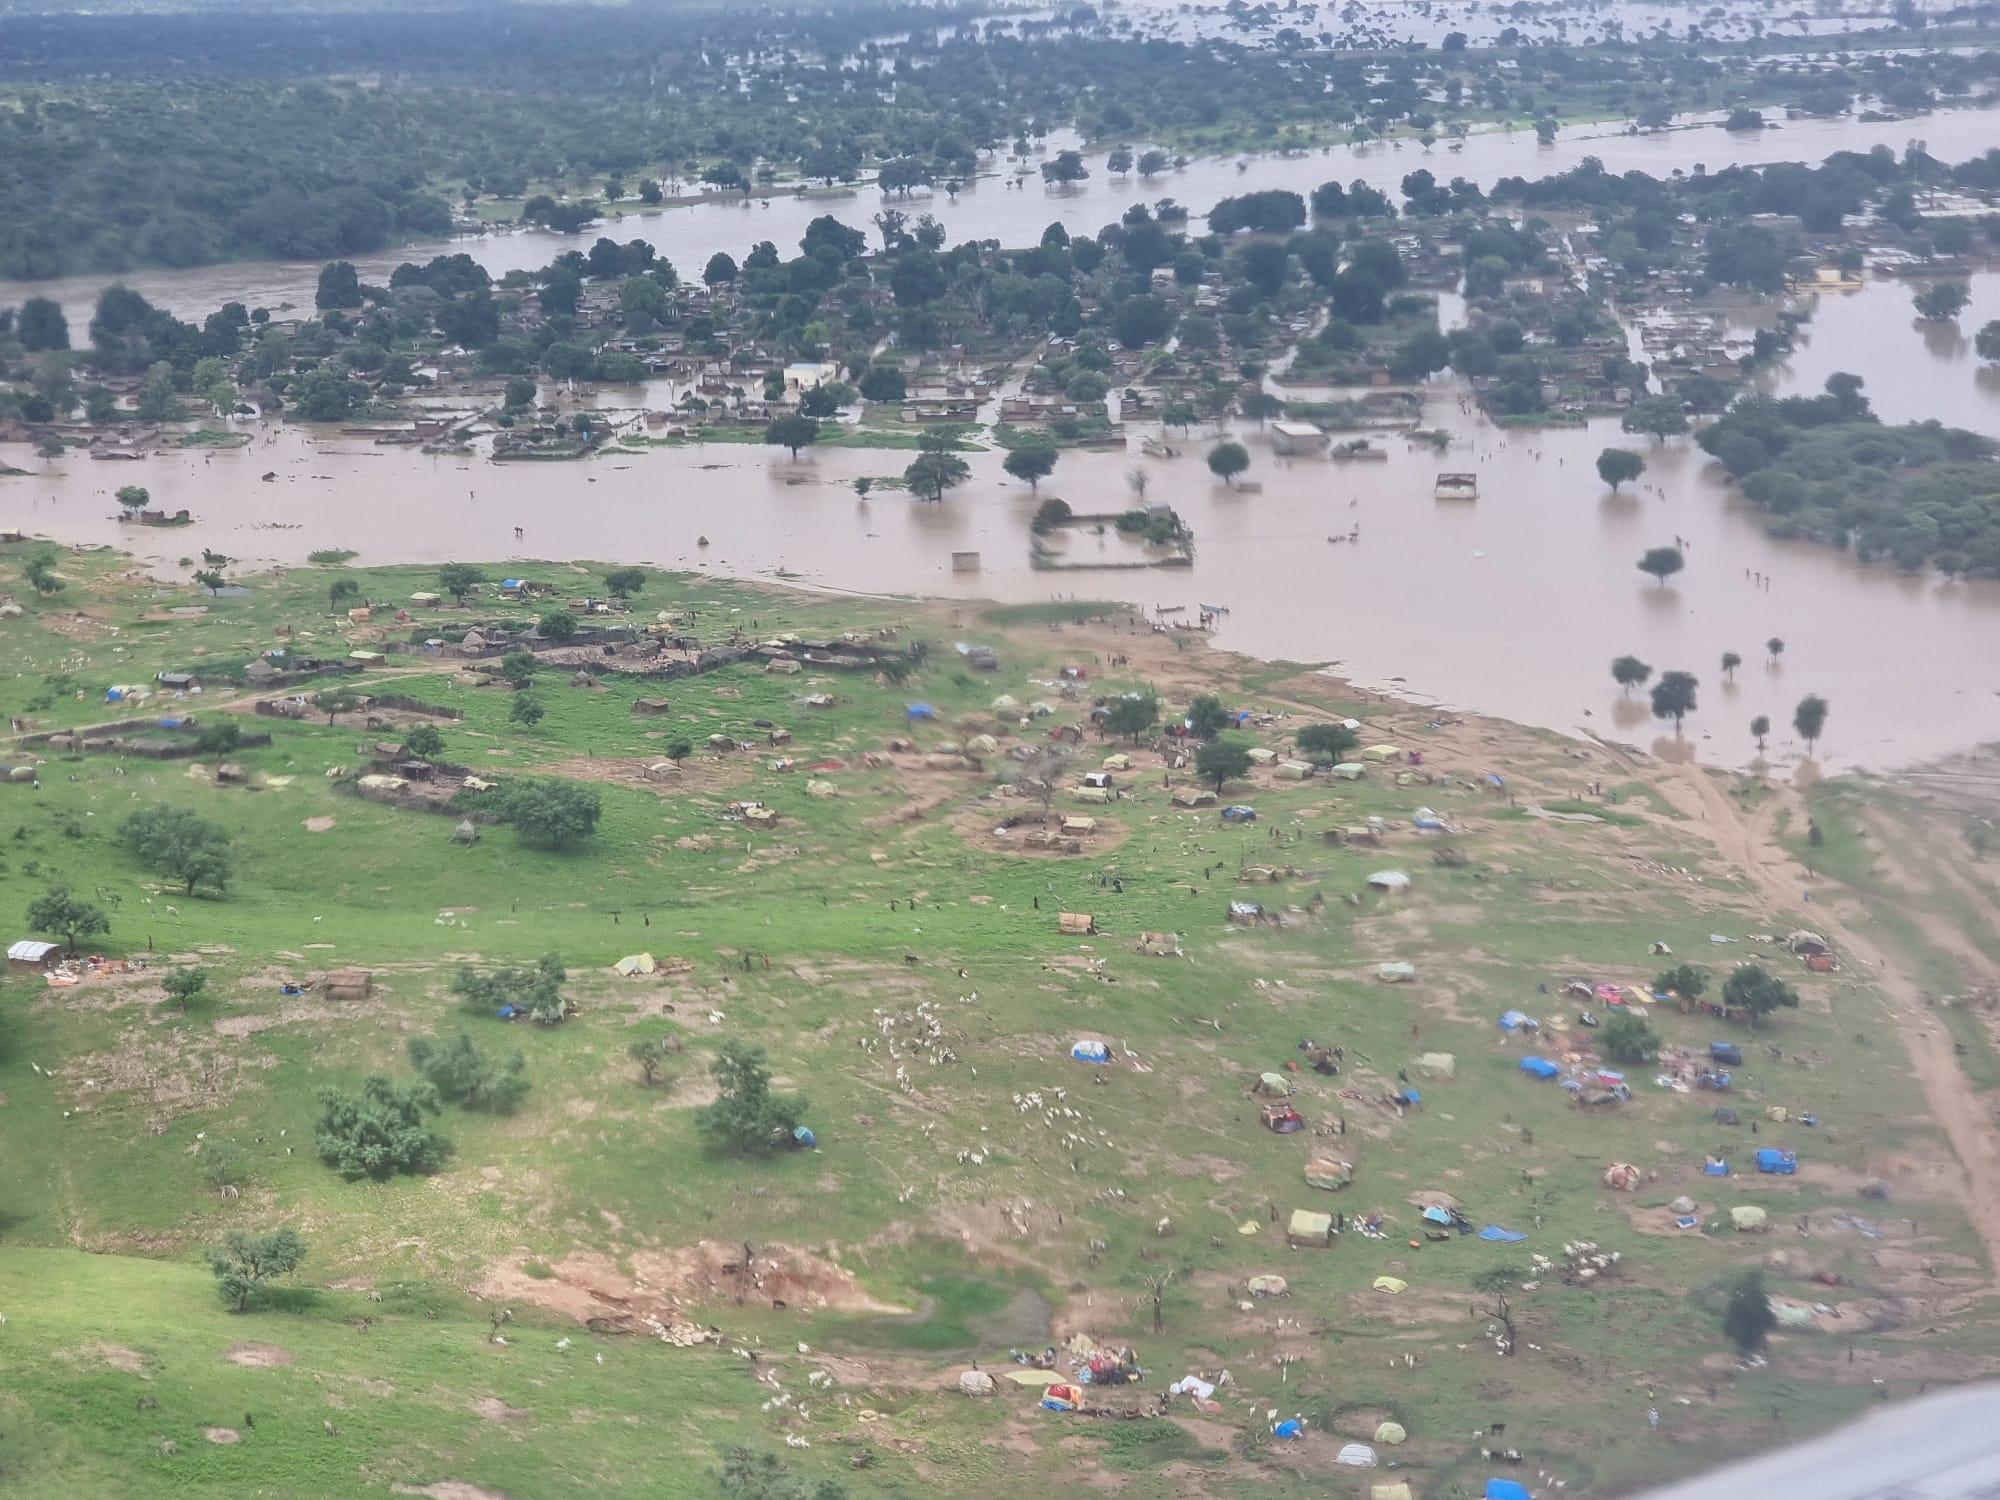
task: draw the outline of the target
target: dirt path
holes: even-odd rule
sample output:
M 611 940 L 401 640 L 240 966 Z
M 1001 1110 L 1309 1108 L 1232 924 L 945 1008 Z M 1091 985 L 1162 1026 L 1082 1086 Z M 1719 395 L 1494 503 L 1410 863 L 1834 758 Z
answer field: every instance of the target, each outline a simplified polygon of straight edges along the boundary
M 1986 1247 L 1989 1275 L 2000 1288 L 2000 1131 L 1956 1060 L 1950 1035 L 1936 1022 L 1919 987 L 1877 942 L 1845 921 L 1823 901 L 1814 900 L 1814 923 L 1851 960 L 1871 968 L 1889 997 L 1899 1033 L 1931 1111 L 1968 1178 L 1965 1210 Z M 1724 857 L 1750 880 L 1772 909 L 1796 909 L 1813 877 L 1775 841 L 1777 813 L 1788 807 L 1799 817 L 1805 813 L 1796 793 L 1784 787 L 1755 814 L 1747 816 L 1701 767 L 1674 767 L 1664 789 L 1679 807 L 1692 808 Z M 1956 931 L 1944 931 L 1935 919 L 1922 921 L 1926 938 L 1961 956 L 1970 947 Z

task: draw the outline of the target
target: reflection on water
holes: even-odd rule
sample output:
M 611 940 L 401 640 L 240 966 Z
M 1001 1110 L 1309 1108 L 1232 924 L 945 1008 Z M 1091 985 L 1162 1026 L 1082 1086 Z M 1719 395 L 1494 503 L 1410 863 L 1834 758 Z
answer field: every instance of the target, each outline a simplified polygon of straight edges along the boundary
M 1592 155 L 1612 171 L 1642 170 L 1654 174 L 1780 161 L 1818 162 L 1831 152 L 1886 145 L 1899 153 L 1917 135 L 1938 159 L 1957 163 L 1991 146 L 1996 116 L 1980 110 L 1956 110 L 1909 121 L 1803 120 L 1759 133 L 1730 133 L 1708 126 L 1630 136 L 1614 125 L 1575 126 L 1541 147 L 1529 128 L 1473 135 L 1456 152 L 1442 141 L 1426 152 L 1416 142 L 1342 147 L 1290 156 L 1204 160 L 1153 180 L 1110 177 L 1093 158 L 1094 177 L 1067 190 L 1048 189 L 1034 175 L 1017 187 L 1006 177 L 987 177 L 956 197 L 895 199 L 895 207 L 936 213 L 953 241 L 995 239 L 1006 245 L 1032 244 L 1050 221 L 1091 235 L 1133 204 L 1168 196 L 1204 213 L 1221 196 L 1284 187 L 1305 194 L 1325 180 L 1361 177 L 1394 196 L 1404 174 L 1422 164 L 1442 178 L 1461 175 L 1486 187 L 1505 174 L 1537 177 L 1569 169 Z M 397 264 L 465 250 L 497 277 L 511 270 L 535 270 L 601 234 L 619 240 L 645 238 L 689 278 L 719 249 L 740 257 L 757 241 L 770 240 L 789 256 L 812 218 L 829 213 L 873 236 L 872 215 L 891 201 L 871 186 L 828 197 L 755 199 L 614 218 L 575 237 L 532 231 L 414 245 L 355 260 L 364 281 L 384 285 Z M 120 279 L 169 312 L 198 321 L 227 300 L 251 306 L 312 308 L 320 262 L 265 262 L 70 278 L 51 282 L 0 282 L 0 306 L 38 295 L 60 299 L 79 338 L 102 287 Z M 1049 139 L 1051 150 L 1078 143 L 1060 131 Z

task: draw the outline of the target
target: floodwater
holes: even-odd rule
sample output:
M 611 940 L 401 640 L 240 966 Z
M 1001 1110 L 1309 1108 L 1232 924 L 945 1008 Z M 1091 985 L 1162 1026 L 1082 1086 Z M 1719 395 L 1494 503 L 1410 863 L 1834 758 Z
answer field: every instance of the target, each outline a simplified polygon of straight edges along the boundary
M 851 480 L 900 472 L 906 452 L 821 449 L 795 463 L 777 450 L 728 444 L 655 449 L 576 463 L 496 464 L 263 425 L 252 448 L 230 453 L 177 452 L 127 464 L 64 459 L 53 472 L 0 482 L 0 521 L 69 541 L 112 542 L 150 552 L 170 575 L 205 546 L 248 561 L 301 562 L 313 548 L 352 547 L 367 561 L 580 557 L 789 578 L 821 589 L 1038 601 L 1060 596 L 1125 599 L 1144 606 L 1228 605 L 1220 644 L 1261 656 L 1323 663 L 1371 688 L 1649 746 L 1660 735 L 1639 698 L 1622 701 L 1609 676 L 1610 659 L 1625 652 L 1701 679 L 1701 706 L 1686 725 L 1690 748 L 1712 764 L 1745 764 L 1753 751 L 1747 723 L 1761 713 L 1780 725 L 1773 752 L 1786 757 L 1792 706 L 1809 691 L 1833 703 L 1825 765 L 1893 768 L 2000 738 L 2000 584 L 1904 576 L 1823 547 L 1772 542 L 1692 443 L 1625 438 L 1609 420 L 1586 429 L 1507 435 L 1462 410 L 1457 389 L 1435 388 L 1426 419 L 1459 439 L 1443 458 L 1390 436 L 1385 463 L 1275 458 L 1261 432 L 1245 429 L 1261 493 L 1230 491 L 1207 474 L 1199 436 L 1175 459 L 1069 452 L 1044 488 L 1086 511 L 1125 506 L 1130 468 L 1150 475 L 1149 499 L 1171 503 L 1197 532 L 1192 570 L 1046 572 L 1030 568 L 1027 523 L 1037 499 L 1001 474 L 997 451 L 974 456 L 972 482 L 937 506 L 892 491 L 857 500 Z M 1882 285 L 1824 305 L 1778 391 L 1813 390 L 1834 368 L 1861 371 L 1888 419 L 1938 415 L 2000 434 L 2000 387 L 1910 319 L 1901 285 Z M 112 489 L 145 483 L 159 504 L 194 512 L 193 528 L 153 533 L 113 521 Z M 1594 456 L 1609 442 L 1643 448 L 1650 466 L 1636 491 L 1610 497 L 1594 474 Z M 1663 589 L 1635 569 L 1640 552 L 1679 537 L 1688 545 L 1688 569 Z M 1436 502 L 1431 491 L 1439 469 L 1476 470 L 1482 495 L 1476 503 Z M 1967 326 L 2000 313 L 2000 274 L 1977 276 Z M 1073 535 L 1071 557 L 1129 558 L 1115 539 Z M 978 574 L 951 572 L 953 551 L 979 552 Z M 1775 635 L 1788 643 L 1780 665 L 1767 667 L 1762 642 Z M 1746 659 L 1730 686 L 1718 669 L 1726 649 Z
M 1640 170 L 1655 174 L 1784 161 L 1816 163 L 1835 151 L 1887 146 L 1900 153 L 1912 139 L 1922 139 L 1935 157 L 1953 163 L 1981 154 L 1993 143 L 1996 115 L 1976 109 L 1943 111 L 1915 120 L 1865 123 L 1856 119 L 1800 120 L 1760 132 L 1724 132 L 1711 121 L 1665 131 L 1631 135 L 1613 124 L 1565 128 L 1549 146 L 1538 145 L 1531 128 L 1475 133 L 1456 151 L 1442 140 L 1427 151 L 1415 142 L 1332 147 L 1293 155 L 1200 159 L 1150 181 L 1104 173 L 1100 153 L 1091 152 L 1092 178 L 1064 190 L 1045 187 L 1036 173 L 1017 182 L 1010 162 L 957 195 L 890 199 L 872 186 L 835 194 L 710 202 L 611 218 L 577 236 L 530 230 L 415 244 L 354 260 L 364 281 L 385 285 L 396 265 L 463 250 L 498 277 L 514 270 L 535 270 L 602 235 L 619 241 L 644 238 L 691 279 L 717 249 L 742 257 L 756 241 L 770 240 L 789 256 L 812 219 L 826 213 L 873 235 L 872 216 L 886 206 L 938 216 L 952 242 L 990 238 L 1012 247 L 1036 241 L 1047 224 L 1060 221 L 1069 231 L 1093 234 L 1133 205 L 1170 197 L 1201 213 L 1229 194 L 1281 188 L 1308 194 L 1323 181 L 1361 178 L 1397 197 L 1402 176 L 1421 165 L 1445 180 L 1458 175 L 1488 187 L 1501 176 L 1544 177 L 1596 156 L 1610 171 Z M 228 300 L 277 309 L 311 309 L 321 261 L 247 263 L 0 284 L 0 306 L 43 295 L 62 302 L 79 343 L 97 297 L 106 286 L 121 280 L 170 313 L 196 322 Z M 1060 132 L 1048 140 L 1050 152 L 1079 144 Z

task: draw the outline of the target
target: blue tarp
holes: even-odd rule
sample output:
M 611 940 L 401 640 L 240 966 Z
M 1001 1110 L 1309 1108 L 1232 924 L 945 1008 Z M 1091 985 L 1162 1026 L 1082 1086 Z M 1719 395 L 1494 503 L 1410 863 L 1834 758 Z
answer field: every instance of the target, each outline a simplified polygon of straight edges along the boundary
M 1711 1161 L 1704 1164 L 1703 1172 L 1704 1176 L 1719 1177 L 1727 1176 L 1729 1171 L 1726 1161 Z
M 1256 817 L 1254 808 L 1244 805 L 1231 805 L 1222 810 L 1221 816 L 1224 822 L 1247 822 L 1254 821 Z
M 1070 1055 L 1073 1059 L 1096 1065 L 1104 1065 L 1110 1062 L 1109 1048 L 1103 1042 L 1091 1040 L 1079 1040 L 1073 1044 Z
M 1554 1079 L 1561 1070 L 1554 1063 L 1538 1056 L 1528 1056 L 1520 1060 L 1519 1070 L 1542 1080 Z
M 1495 1225 L 1487 1225 L 1478 1231 L 1478 1239 L 1490 1242 L 1514 1244 L 1524 1241 L 1529 1237 L 1525 1232 L 1516 1231 Z
M 796 1145 L 806 1148 L 816 1148 L 817 1142 L 815 1133 L 807 1126 L 801 1125 L 796 1127 L 793 1132 L 793 1139 Z
M 1755 1155 L 1756 1165 L 1760 1172 L 1769 1174 L 1792 1175 L 1796 1173 L 1797 1162 L 1795 1153 L 1774 1148 L 1760 1148 Z
M 177 729 L 182 728 L 185 722 L 181 717 L 162 717 L 158 722 L 158 727 L 165 729 Z
M 906 707 L 906 717 L 910 720 L 934 720 L 937 716 L 935 708 L 927 703 L 912 703 Z
M 1288 1419 L 1277 1424 L 1273 1430 L 1274 1436 L 1281 1440 L 1300 1440 L 1304 1434 L 1304 1425 L 1299 1419 Z
M 108 689 L 105 696 L 107 702 L 117 702 L 122 701 L 125 695 L 124 690 L 120 688 L 115 687 Z
M 1501 1478 L 1492 1478 L 1487 1481 L 1483 1500 L 1532 1500 L 1532 1496 L 1525 1486 L 1517 1481 Z
M 520 579 L 502 579 L 500 586 L 501 588 L 511 590 L 520 590 L 524 585 L 524 581 Z
M 1424 1208 L 1422 1216 L 1427 1222 L 1449 1226 L 1452 1222 L 1451 1214 L 1446 1209 L 1436 1206 Z
M 1538 1021 L 1517 1010 L 1509 1010 L 1501 1015 L 1498 1020 L 1499 1029 L 1510 1031 L 1518 1029 L 1539 1029 Z

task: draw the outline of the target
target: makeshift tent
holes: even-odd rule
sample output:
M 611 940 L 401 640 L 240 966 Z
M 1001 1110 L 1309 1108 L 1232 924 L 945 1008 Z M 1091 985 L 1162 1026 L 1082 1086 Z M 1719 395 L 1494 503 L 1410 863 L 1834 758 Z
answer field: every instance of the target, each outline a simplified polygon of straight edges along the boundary
M 1498 1025 L 1503 1031 L 1526 1030 L 1533 1031 L 1541 1029 L 1538 1021 L 1517 1010 L 1507 1010 L 1498 1019 Z
M 1620 1162 L 1609 1165 L 1603 1175 L 1602 1182 L 1605 1187 L 1622 1191 L 1635 1191 L 1641 1177 L 1640 1169 L 1636 1165 Z
M 1404 872 L 1391 870 L 1373 872 L 1367 877 L 1366 884 L 1373 889 L 1386 892 L 1400 892 L 1406 890 L 1411 885 L 1410 877 Z
M 1437 1225 L 1450 1226 L 1453 1222 L 1453 1217 L 1450 1210 L 1440 1205 L 1433 1204 L 1425 1207 L 1422 1211 L 1421 1217 L 1426 1221 Z
M 1366 774 L 1366 766 L 1358 762 L 1343 762 L 1332 766 L 1332 773 L 1343 780 L 1352 781 L 1360 779 Z
M 1512 1244 L 1521 1242 L 1529 1238 L 1525 1232 L 1515 1231 L 1495 1225 L 1488 1225 L 1479 1230 L 1477 1237 L 1483 1241 Z
M 1104 1042 L 1093 1040 L 1078 1040 L 1072 1046 L 1070 1054 L 1073 1059 L 1096 1065 L 1107 1065 L 1110 1060 L 1109 1048 Z
M 657 970 L 657 962 L 651 953 L 638 953 L 621 958 L 613 967 L 614 971 L 624 977 L 631 977 L 652 974 Z
M 961 1393 L 969 1397 L 990 1397 L 996 1393 L 996 1386 L 992 1377 L 984 1371 L 968 1370 L 961 1373 L 958 1383 Z
M 1333 1215 L 1305 1210 L 1294 1210 L 1290 1216 L 1287 1228 L 1288 1238 L 1296 1243 L 1322 1245 L 1330 1244 L 1333 1233 Z
M 1268 764 L 1276 759 L 1275 753 L 1263 747 L 1251 747 L 1246 753 L 1254 764 L 1261 765 Z
M 1486 1483 L 1483 1500 L 1532 1500 L 1531 1494 L 1525 1486 L 1515 1480 L 1502 1478 L 1490 1478 Z
M 1392 744 L 1380 744 L 1366 748 L 1360 754 L 1364 761 L 1384 762 L 1399 758 L 1402 753 L 1398 747 Z
M 1705 1162 L 1703 1169 L 1703 1175 L 1713 1177 L 1724 1177 L 1730 1174 L 1727 1160 L 1712 1158 Z
M 1077 935 L 1092 935 L 1097 932 L 1092 914 L 1065 912 L 1059 914 L 1059 931 L 1066 934 Z
M 1343 1445 L 1336 1456 L 1336 1462 L 1342 1465 L 1352 1467 L 1374 1467 L 1377 1462 L 1377 1456 L 1374 1450 L 1366 1444 L 1351 1442 Z
M 927 703 L 911 703 L 906 708 L 906 718 L 912 721 L 924 720 L 928 721 L 937 719 L 937 711 L 933 706 Z
M 1354 1169 L 1350 1162 L 1321 1158 L 1316 1158 L 1308 1161 L 1304 1170 L 1304 1181 L 1311 1187 L 1331 1191 L 1341 1190 L 1352 1182 Z
M 1374 1441 L 1385 1446 L 1397 1446 L 1407 1440 L 1407 1431 L 1401 1424 L 1391 1420 L 1386 1420 L 1379 1425 L 1374 1434 Z
M 1763 1207 L 1745 1205 L 1734 1207 L 1730 1210 L 1730 1217 L 1733 1228 L 1739 1232 L 1753 1232 L 1765 1229 L 1768 1223 L 1767 1211 Z
M 1040 1405 L 1045 1409 L 1060 1412 L 1076 1411 L 1082 1403 L 1083 1393 L 1077 1385 L 1066 1383 L 1057 1383 L 1047 1387 Z
M 1685 1195 L 1681 1195 L 1672 1200 L 1668 1206 L 1669 1210 L 1676 1214 L 1690 1214 L 1694 1212 L 1697 1205 L 1693 1199 Z
M 47 941 L 23 939 L 10 944 L 7 955 L 9 961 L 17 964 L 38 966 L 44 964 L 54 955 L 58 953 L 59 944 Z
M 1256 817 L 1255 809 L 1249 806 L 1236 804 L 1224 808 L 1221 813 L 1222 820 L 1231 823 L 1245 823 L 1255 821 Z
M 1266 1096 L 1281 1097 L 1290 1093 L 1290 1085 L 1283 1075 L 1272 1072 L 1265 1072 L 1260 1074 L 1256 1090 Z
M 1010 695 L 1003 694 L 993 700 L 990 706 L 993 711 L 1001 713 L 1014 713 L 1020 709 L 1020 702 Z
M 1376 1278 L 1372 1284 L 1373 1289 L 1391 1294 L 1397 1294 L 1407 1289 L 1407 1282 L 1397 1277 L 1385 1275 Z
M 1387 983 L 1400 983 L 1412 980 L 1416 972 L 1413 965 L 1403 962 L 1390 962 L 1379 965 L 1376 972 L 1379 979 Z
M 1060 1373 L 1054 1371 L 1019 1368 L 1002 1372 L 1004 1378 L 1019 1386 L 1046 1388 L 1060 1383 L 1064 1380 Z
M 1302 1439 L 1304 1435 L 1304 1423 L 1297 1419 L 1288 1419 L 1276 1424 L 1273 1429 L 1273 1435 L 1280 1440 L 1295 1441 Z
M 1282 1276 L 1267 1274 L 1250 1277 L 1247 1283 L 1247 1288 L 1251 1295 L 1258 1297 L 1278 1297 L 1288 1295 L 1288 1281 Z
M 1545 1058 L 1531 1055 L 1522 1059 L 1519 1064 L 1519 1070 L 1544 1081 L 1557 1077 L 1560 1071 L 1557 1065 Z
M 1448 831 L 1446 823 L 1434 810 L 1427 807 L 1418 809 L 1412 816 L 1412 825 L 1420 831 L 1429 832 Z
M 1797 1168 L 1796 1153 L 1775 1148 L 1760 1148 L 1755 1155 L 1756 1164 L 1760 1173 L 1780 1175 L 1795 1175 Z

